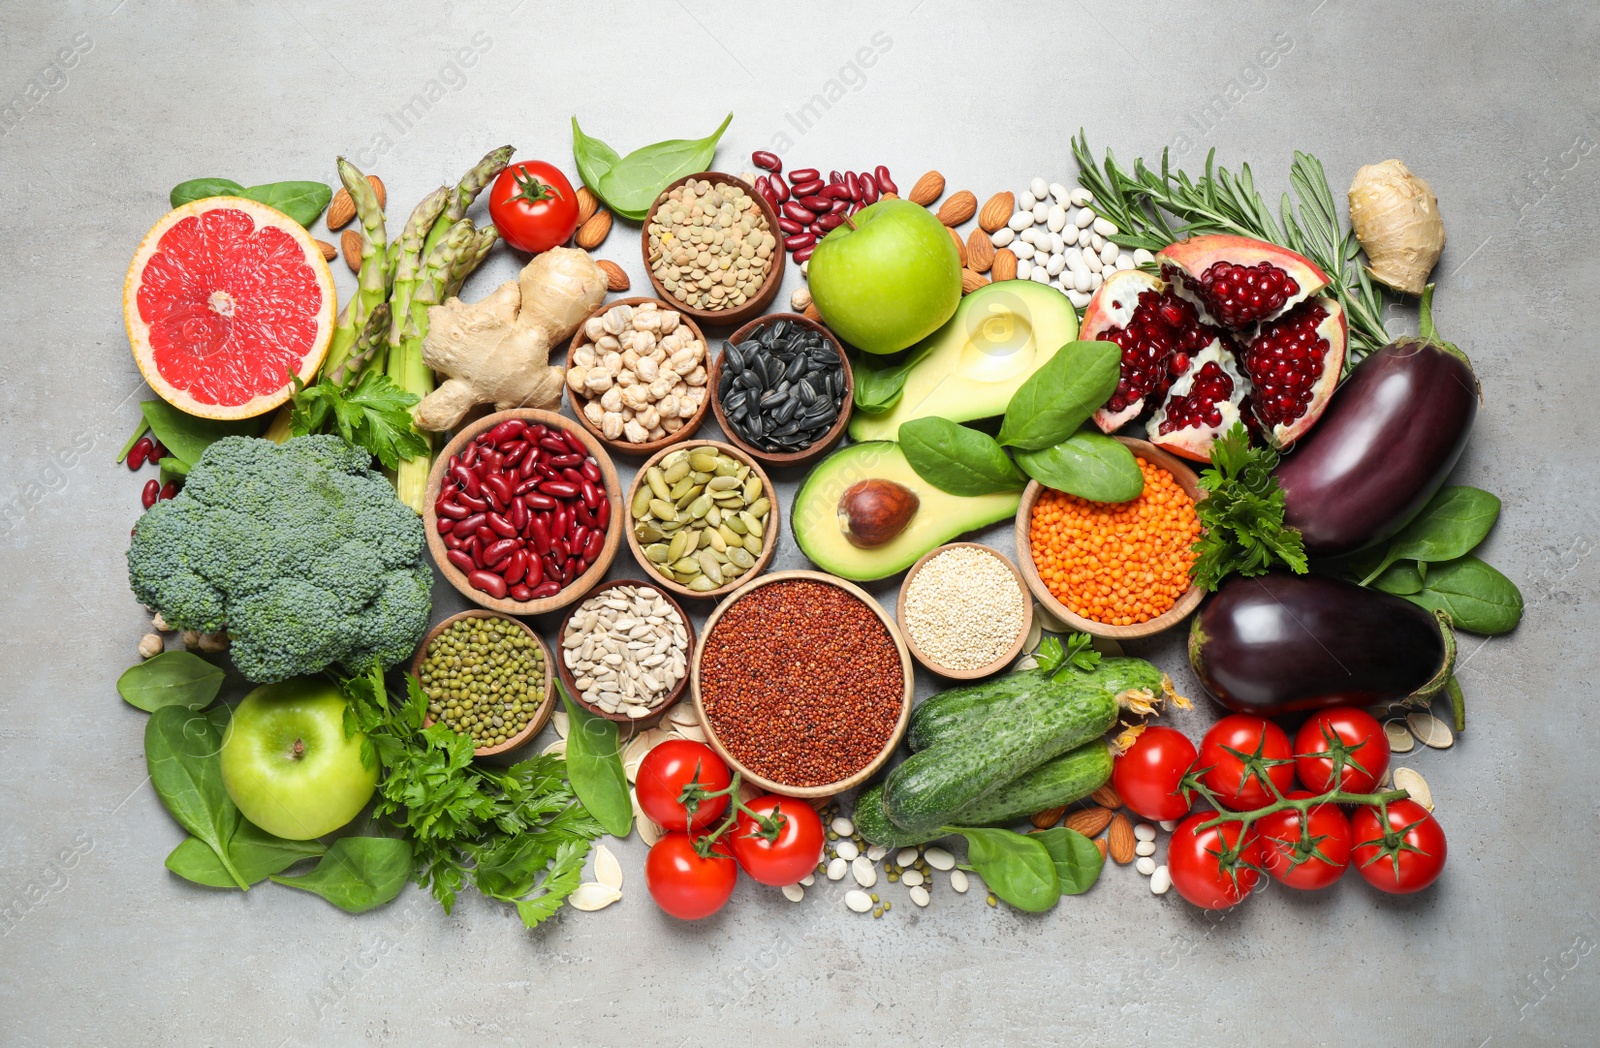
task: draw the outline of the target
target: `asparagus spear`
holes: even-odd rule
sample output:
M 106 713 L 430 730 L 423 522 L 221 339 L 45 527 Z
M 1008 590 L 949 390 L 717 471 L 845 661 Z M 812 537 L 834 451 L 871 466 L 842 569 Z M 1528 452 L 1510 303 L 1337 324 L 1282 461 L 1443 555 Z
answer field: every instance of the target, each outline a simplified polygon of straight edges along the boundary
M 386 338 L 390 321 L 390 307 L 386 301 L 380 301 L 370 313 L 349 354 L 329 375 L 331 381 L 342 386 L 347 385 L 347 379 L 353 379 L 370 366 L 377 367 L 377 351 L 386 347 Z
M 465 174 L 454 190 L 454 194 L 442 215 L 435 220 L 423 248 L 423 257 L 427 257 L 455 223 L 465 218 L 468 210 L 478 195 L 497 178 L 507 165 L 514 152 L 514 146 L 506 145 L 493 150 L 487 154 Z
M 498 230 L 491 226 L 477 231 L 475 243 L 471 244 L 452 273 L 442 295 L 441 301 L 457 294 L 465 280 L 481 263 L 498 238 Z
M 356 297 L 350 302 L 335 331 L 323 367 L 329 375 L 345 373 L 344 363 L 374 308 L 387 297 L 388 281 L 392 275 L 387 266 L 388 259 L 384 214 L 373 188 L 364 174 L 341 156 L 337 162 L 340 179 L 355 204 L 357 216 L 362 228 L 362 257 Z
M 400 250 L 396 263 L 391 296 L 391 324 L 389 340 L 391 346 L 398 346 L 403 339 L 403 327 L 408 316 L 411 296 L 425 259 L 424 242 L 427 231 L 438 219 L 448 205 L 454 190 L 442 186 L 426 196 L 412 212 L 401 235 Z M 391 376 L 393 373 L 393 355 L 391 355 Z

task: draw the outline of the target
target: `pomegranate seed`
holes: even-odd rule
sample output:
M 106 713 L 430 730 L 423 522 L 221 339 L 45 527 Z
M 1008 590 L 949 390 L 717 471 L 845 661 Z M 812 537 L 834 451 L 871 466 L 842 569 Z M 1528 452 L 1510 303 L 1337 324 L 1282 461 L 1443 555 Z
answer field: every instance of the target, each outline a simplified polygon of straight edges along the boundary
M 1287 272 L 1265 261 L 1251 267 L 1225 261 L 1219 261 L 1210 266 L 1201 276 L 1200 287 L 1210 313 L 1223 325 L 1234 328 L 1258 321 L 1280 309 L 1288 299 L 1299 292 L 1299 285 Z
M 1329 314 L 1314 299 L 1297 307 L 1282 318 L 1264 325 L 1259 335 L 1248 344 L 1242 356 L 1243 367 L 1257 388 L 1254 407 L 1263 424 L 1270 426 L 1290 423 L 1304 414 L 1312 399 L 1315 384 L 1321 373 L 1323 361 L 1331 346 L 1316 330 Z

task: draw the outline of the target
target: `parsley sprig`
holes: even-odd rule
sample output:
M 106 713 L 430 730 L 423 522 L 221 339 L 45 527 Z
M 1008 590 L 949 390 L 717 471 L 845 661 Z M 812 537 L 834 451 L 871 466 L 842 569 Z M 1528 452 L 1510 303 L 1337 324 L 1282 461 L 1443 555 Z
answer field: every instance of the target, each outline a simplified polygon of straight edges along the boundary
M 419 402 L 419 397 L 402 389 L 384 374 L 369 369 L 351 386 L 341 385 L 325 376 L 308 386 L 291 373 L 295 388 L 291 412 L 291 430 L 296 437 L 310 433 L 337 433 L 349 443 L 367 449 L 389 470 L 397 469 L 400 461 L 428 454 L 431 446 L 414 424 L 410 408 Z
M 1285 496 L 1272 472 L 1279 455 L 1270 447 L 1251 447 L 1244 425 L 1236 424 L 1232 430 L 1216 439 L 1211 450 L 1212 467 L 1202 472 L 1198 484 L 1209 494 L 1195 505 L 1205 532 L 1192 548 L 1199 556 L 1189 571 L 1197 586 L 1213 591 L 1230 573 L 1256 577 L 1279 563 L 1302 575 L 1309 569 L 1300 532 L 1284 524 Z
M 1093 648 L 1093 637 L 1087 633 L 1078 632 L 1068 635 L 1065 646 L 1056 636 L 1047 636 L 1040 645 L 1034 656 L 1040 670 L 1049 676 L 1059 676 L 1069 668 L 1083 672 L 1091 672 L 1098 667 L 1102 659 L 1102 654 Z

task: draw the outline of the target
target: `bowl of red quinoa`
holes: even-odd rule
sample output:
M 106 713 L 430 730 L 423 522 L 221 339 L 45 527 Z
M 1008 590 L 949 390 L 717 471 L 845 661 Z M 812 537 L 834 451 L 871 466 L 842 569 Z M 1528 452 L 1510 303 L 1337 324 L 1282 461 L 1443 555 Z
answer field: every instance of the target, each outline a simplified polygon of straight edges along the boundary
M 750 582 L 727 597 L 709 616 L 691 668 L 691 691 L 710 746 L 746 779 L 770 791 L 801 798 L 826 797 L 858 786 L 881 768 L 902 738 L 909 718 L 913 685 L 913 660 L 895 622 L 863 589 L 821 572 L 797 570 L 773 573 Z

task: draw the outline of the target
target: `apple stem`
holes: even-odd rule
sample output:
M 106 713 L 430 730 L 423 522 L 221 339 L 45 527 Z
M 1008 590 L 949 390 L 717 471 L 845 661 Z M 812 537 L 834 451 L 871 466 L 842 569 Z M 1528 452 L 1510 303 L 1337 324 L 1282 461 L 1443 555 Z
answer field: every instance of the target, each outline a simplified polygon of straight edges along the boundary
M 305 750 L 305 746 L 303 740 L 297 738 L 294 743 L 292 749 L 292 754 L 294 758 L 298 759 L 302 757 Z
M 842 219 L 844 223 L 850 230 L 855 231 L 857 228 L 851 220 L 848 212 L 842 213 Z

